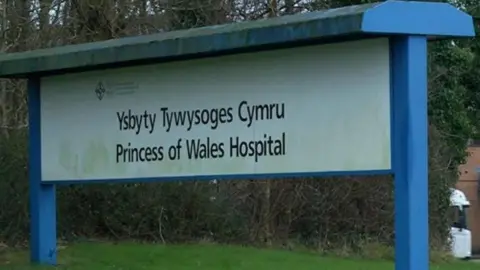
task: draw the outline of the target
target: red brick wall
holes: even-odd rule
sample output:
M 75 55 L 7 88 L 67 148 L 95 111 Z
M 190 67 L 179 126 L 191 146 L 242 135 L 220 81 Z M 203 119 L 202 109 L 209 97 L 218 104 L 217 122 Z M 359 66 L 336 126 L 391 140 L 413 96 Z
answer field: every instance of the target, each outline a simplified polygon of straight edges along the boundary
M 468 221 L 470 229 L 472 232 L 472 246 L 474 253 L 480 253 L 480 208 L 478 180 L 479 176 L 477 175 L 476 168 L 480 168 L 480 147 L 471 147 L 467 150 L 471 153 L 465 165 L 460 166 L 459 170 L 461 174 L 459 180 L 457 184 L 457 188 L 463 191 L 472 205 L 469 211 L 469 219 Z

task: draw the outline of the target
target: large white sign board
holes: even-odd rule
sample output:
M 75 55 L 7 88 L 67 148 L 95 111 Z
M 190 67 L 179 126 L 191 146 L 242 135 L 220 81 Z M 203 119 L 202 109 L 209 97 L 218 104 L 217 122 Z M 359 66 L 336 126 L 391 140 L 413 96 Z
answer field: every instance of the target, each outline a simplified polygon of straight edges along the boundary
M 390 106 L 390 72 L 388 39 L 375 39 L 328 45 L 314 46 L 126 68 L 46 77 L 41 80 L 41 125 L 42 181 L 119 179 L 211 175 L 302 173 L 346 171 L 382 170 L 391 168 Z

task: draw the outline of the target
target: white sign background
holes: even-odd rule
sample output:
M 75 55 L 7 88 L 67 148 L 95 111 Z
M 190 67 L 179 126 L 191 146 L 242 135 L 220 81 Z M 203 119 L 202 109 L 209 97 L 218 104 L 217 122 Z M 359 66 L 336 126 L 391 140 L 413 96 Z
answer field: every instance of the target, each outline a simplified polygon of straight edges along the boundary
M 313 46 L 134 67 L 45 77 L 41 82 L 41 129 L 42 181 L 120 179 L 154 177 L 321 172 L 391 169 L 390 118 L 390 72 L 388 39 L 371 39 L 360 41 Z M 168 133 L 165 127 L 161 107 L 168 107 L 168 113 L 198 109 L 232 108 L 232 122 L 220 124 L 214 131 L 209 125 L 195 125 L 188 132 L 185 126 L 173 126 Z M 279 155 L 252 157 L 230 157 L 230 138 L 238 136 L 241 141 L 262 140 L 266 134 L 276 139 L 285 137 Z M 243 100 L 249 105 L 284 104 L 284 118 L 255 121 L 250 127 L 239 119 L 238 108 Z M 117 143 L 126 148 L 129 142 L 132 147 L 163 147 L 163 160 L 144 162 L 117 162 Z M 224 143 L 224 154 L 223 158 L 189 159 L 185 142 L 194 138 L 205 142 L 208 136 L 211 142 Z M 135 114 L 156 114 L 154 130 L 150 133 L 151 126 L 143 127 L 136 136 L 135 131 L 121 130 L 117 114 L 129 110 Z M 168 152 L 170 146 L 175 146 L 181 138 L 180 159 L 170 160 Z M 95 95 L 100 83 L 105 91 L 101 100 Z

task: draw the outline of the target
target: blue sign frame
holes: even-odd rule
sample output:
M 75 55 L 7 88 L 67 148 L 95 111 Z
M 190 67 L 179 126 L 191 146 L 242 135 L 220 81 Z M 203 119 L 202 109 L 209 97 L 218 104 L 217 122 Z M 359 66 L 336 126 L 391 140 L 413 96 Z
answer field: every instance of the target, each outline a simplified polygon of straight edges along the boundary
M 0 78 L 28 78 L 29 130 L 29 172 L 31 227 L 31 260 L 35 263 L 55 265 L 57 260 L 56 215 L 56 185 L 79 183 L 75 181 L 51 183 L 41 183 L 41 165 L 40 78 L 49 75 L 90 70 L 94 70 L 230 54 L 335 42 L 376 37 L 388 37 L 390 41 L 391 65 L 392 169 L 385 171 L 351 171 L 333 173 L 337 175 L 368 174 L 394 174 L 395 185 L 395 270 L 427 270 L 429 262 L 428 225 L 428 130 L 427 107 L 427 41 L 432 38 L 473 37 L 475 33 L 472 17 L 448 4 L 426 2 L 388 1 L 289 16 L 259 21 L 217 26 L 86 44 L 74 45 L 28 52 L 0 55 Z M 266 175 L 235 175 L 222 178 L 263 177 Z M 149 179 L 128 179 L 129 182 L 166 180 L 162 178 Z M 327 172 L 314 175 L 333 175 Z M 280 178 L 288 175 L 272 175 Z M 107 182 L 118 182 L 115 178 Z

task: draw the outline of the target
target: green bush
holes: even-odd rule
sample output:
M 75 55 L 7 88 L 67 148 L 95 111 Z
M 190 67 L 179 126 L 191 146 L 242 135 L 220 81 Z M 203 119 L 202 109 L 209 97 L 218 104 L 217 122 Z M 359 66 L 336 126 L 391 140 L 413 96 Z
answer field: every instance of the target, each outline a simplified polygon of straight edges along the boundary
M 215 184 L 205 181 L 172 182 L 158 183 L 59 186 L 58 191 L 58 223 L 59 237 L 68 241 L 84 238 L 130 239 L 161 242 L 212 241 L 218 242 L 263 245 L 266 239 L 274 244 L 288 246 L 295 243 L 324 251 L 347 249 L 351 252 L 361 253 L 366 245 L 393 245 L 393 186 L 391 177 L 349 177 L 269 180 L 268 184 L 264 181 L 228 181 Z M 0 140 L 0 230 L 0 240 L 10 245 L 22 245 L 28 241 L 28 194 L 26 136 L 25 132 L 17 132 Z M 442 139 L 435 130 L 430 130 L 430 225 L 433 247 L 442 248 L 445 243 L 450 223 L 446 214 L 448 206 L 448 189 L 456 179 L 456 174 L 444 169 L 448 148 L 442 145 Z M 269 198 L 265 193 L 268 186 Z

